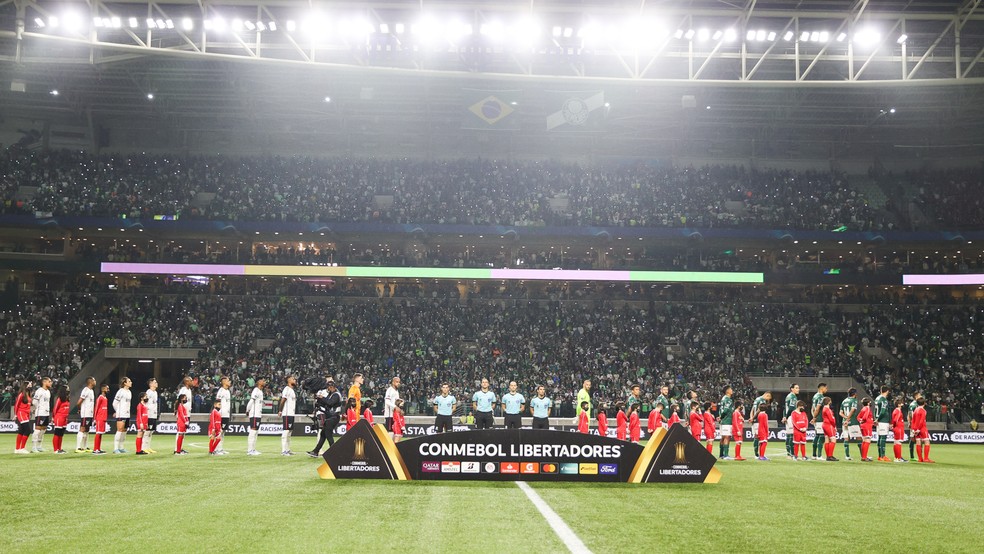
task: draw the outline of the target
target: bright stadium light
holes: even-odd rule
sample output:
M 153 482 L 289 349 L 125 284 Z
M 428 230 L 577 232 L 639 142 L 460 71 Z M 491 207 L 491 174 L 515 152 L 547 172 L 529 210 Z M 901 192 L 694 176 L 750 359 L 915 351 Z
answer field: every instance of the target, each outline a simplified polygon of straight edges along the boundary
M 396 34 L 401 35 L 405 33 L 405 24 L 401 22 L 395 24 L 395 30 Z
M 754 30 L 748 30 L 746 36 L 746 40 L 751 41 L 755 40 L 755 38 L 756 34 Z
M 175 26 L 173 20 L 169 19 L 167 19 L 165 23 L 166 27 L 169 29 L 174 29 Z
M 56 16 L 49 16 L 48 20 L 48 24 L 51 28 L 55 28 L 59 27 L 60 23 L 59 18 Z
M 558 26 L 554 26 L 552 29 L 552 36 L 556 38 L 558 38 L 562 36 L 563 31 L 562 27 Z
M 82 19 L 77 13 L 69 11 L 63 15 L 63 21 L 64 27 L 70 31 L 75 32 L 81 30 L 83 24 Z
M 379 33 L 382 34 L 389 34 L 390 31 L 389 26 L 387 23 L 380 23 L 379 26 Z
M 122 27 L 122 22 L 120 17 L 115 17 L 110 18 L 110 27 L 118 29 Z
M 167 26 L 165 22 L 161 19 L 156 19 L 155 22 L 158 29 L 163 29 L 167 28 Z
M 94 17 L 93 20 L 93 25 L 98 28 L 101 28 L 103 25 L 102 19 L 98 17 Z
M 130 17 L 128 20 L 128 24 L 131 29 L 136 28 L 138 27 L 139 23 L 137 18 L 135 17 Z
M 847 35 L 848 34 L 844 32 L 840 32 L 836 38 L 837 43 L 838 42 L 842 42 L 846 39 Z
M 49 94 L 56 97 L 59 95 L 59 91 L 56 89 L 52 89 Z
M 698 30 L 697 35 L 698 40 L 703 42 L 709 40 L 711 35 L 710 30 L 706 28 L 702 28 Z
M 794 36 L 795 36 L 793 31 L 788 31 L 783 35 L 783 40 L 787 42 L 791 41 Z
M 724 32 L 720 30 L 715 30 L 711 38 L 716 41 L 721 39 L 724 33 Z
M 692 40 L 695 35 L 695 30 L 691 29 L 688 29 L 684 36 L 687 40 Z
M 799 41 L 801 42 L 805 42 L 809 40 L 810 34 L 808 31 L 802 31 L 800 35 Z
M 903 44 L 907 41 L 908 35 L 903 33 L 898 37 L 897 42 L 899 45 Z
M 252 31 L 256 30 L 256 25 L 250 20 L 244 20 L 244 25 L 247 30 Z
M 237 32 L 241 31 L 243 28 L 243 21 L 237 18 L 232 20 L 232 29 Z
M 261 21 L 257 21 L 256 24 L 258 32 L 259 31 L 265 31 L 268 29 L 267 28 L 265 23 Z
M 153 93 L 147 93 L 146 97 L 147 99 L 152 101 L 155 97 Z
M 45 28 L 46 24 L 42 18 L 36 17 L 34 20 L 36 26 L 40 28 Z
M 810 41 L 813 42 L 818 42 L 820 36 L 819 32 L 815 31 L 813 31 L 810 35 Z
M 756 40 L 760 42 L 765 41 L 767 37 L 767 32 L 764 30 L 758 30 L 756 33 Z
M 566 38 L 571 38 L 573 35 L 573 28 L 569 27 L 565 27 L 563 31 L 563 37 Z
M 286 28 L 288 32 L 295 32 L 296 28 L 296 22 L 293 20 L 287 20 L 286 24 Z
M 516 23 L 511 29 L 512 39 L 520 46 L 526 47 L 531 46 L 540 38 L 540 27 L 537 21 L 531 18 L 524 18 L 516 22 Z
M 674 38 L 679 39 L 681 39 L 684 35 L 684 30 L 682 29 L 678 29 L 673 33 Z
M 821 31 L 819 35 L 819 40 L 821 43 L 825 43 L 829 42 L 829 32 L 825 31 Z
M 192 31 L 194 28 L 194 24 L 191 18 L 183 18 L 182 21 L 182 29 L 185 31 Z
M 273 32 L 277 31 L 277 25 L 275 21 L 269 21 L 267 24 L 268 29 Z
M 867 28 L 853 34 L 853 42 L 861 46 L 873 46 L 881 41 L 881 33 L 871 28 Z
M 775 31 L 770 31 L 767 36 L 767 40 L 771 42 L 775 42 L 777 34 Z
M 204 19 L 202 25 L 203 23 L 203 28 L 207 31 L 213 30 L 213 21 L 210 19 Z
M 724 37 L 725 40 L 730 42 L 736 40 L 737 36 L 737 32 L 734 28 L 730 28 L 724 31 Z
M 156 24 L 154 20 L 151 18 L 147 18 L 145 22 L 148 29 L 152 29 L 156 28 Z

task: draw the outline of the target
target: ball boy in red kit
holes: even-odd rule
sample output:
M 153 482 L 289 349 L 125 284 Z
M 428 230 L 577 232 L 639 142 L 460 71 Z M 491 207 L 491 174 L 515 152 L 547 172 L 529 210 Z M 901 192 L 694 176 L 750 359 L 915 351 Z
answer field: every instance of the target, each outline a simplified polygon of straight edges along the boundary
M 222 430 L 222 417 L 221 412 L 222 400 L 216 399 L 213 405 L 213 410 L 210 415 L 208 431 L 209 439 L 209 455 L 216 455 L 216 449 L 220 441 Z
M 374 425 L 374 420 L 373 415 L 371 410 L 374 404 L 372 399 L 366 399 L 361 405 L 366 408 L 363 413 L 363 418 L 366 419 L 370 426 Z
M 690 408 L 691 410 L 689 418 L 690 428 L 691 433 L 694 439 L 700 442 L 704 419 L 700 412 L 700 405 L 696 402 L 692 402 Z
M 926 399 L 921 397 L 917 401 L 917 406 L 913 413 L 911 420 L 911 433 L 914 435 L 916 444 L 916 451 L 919 461 L 925 463 L 936 463 L 929 458 L 930 444 L 930 440 L 928 432 L 928 427 L 926 423 L 927 416 L 925 408 Z
M 65 454 L 66 452 L 62 447 L 64 434 L 68 423 L 69 414 L 71 406 L 69 399 L 69 388 L 66 384 L 59 387 L 52 417 L 52 421 L 54 429 L 53 438 L 53 450 L 55 454 Z
M 809 418 L 805 411 L 805 402 L 799 400 L 796 405 L 796 410 L 790 416 L 793 429 L 793 437 L 794 459 L 798 459 L 807 460 L 805 444 L 806 444 L 806 435 L 809 422 Z M 800 452 L 802 452 L 802 458 L 800 458 Z
M 832 400 L 830 397 L 824 397 L 822 412 L 822 422 L 825 438 L 824 448 L 826 455 L 826 461 L 839 461 L 834 455 L 836 445 L 836 422 L 834 413 L 831 408 Z
M 585 434 L 589 434 L 588 402 L 581 402 L 581 412 L 578 417 L 578 432 Z
M 641 436 L 641 423 L 638 411 L 640 406 L 640 402 L 634 402 L 629 408 L 629 424 L 628 422 L 630 441 L 633 443 L 639 443 Z
M 743 403 L 738 400 L 735 404 L 731 422 L 732 430 L 732 441 L 736 447 L 735 461 L 743 461 L 746 459 L 741 456 L 741 449 L 743 437 L 743 427 L 744 423 L 743 408 Z
M 189 421 L 189 415 L 185 406 L 187 399 L 186 394 L 180 394 L 177 400 L 177 406 L 175 412 L 177 432 L 176 433 L 176 443 L 174 455 L 185 455 L 186 452 L 182 449 L 184 433 L 185 435 Z
M 707 449 L 709 453 L 713 453 L 713 447 L 715 436 L 715 419 L 711 411 L 711 402 L 705 402 L 703 409 L 703 421 L 704 433 L 707 444 Z
M 136 455 L 147 455 L 149 452 L 143 451 L 143 441 L 144 433 L 149 429 L 149 423 L 148 404 L 149 398 L 145 391 L 140 395 L 138 406 L 137 404 L 136 419 L 137 436 L 136 439 Z
M 905 425 L 905 420 L 902 408 L 905 402 L 900 398 L 895 401 L 895 408 L 891 417 L 891 423 L 894 441 L 894 451 L 895 457 L 894 461 L 897 463 L 903 463 L 908 462 L 902 456 L 902 442 L 904 441 Z
M 623 401 L 619 401 L 614 405 L 617 413 L 616 419 L 617 421 L 617 439 L 625 441 L 627 436 L 628 418 L 623 408 L 624 406 Z
M 106 453 L 101 448 L 101 443 L 102 437 L 106 430 L 108 418 L 108 401 L 109 385 L 104 383 L 100 388 L 100 395 L 96 398 L 94 411 L 95 431 L 96 434 L 93 453 L 95 455 L 101 455 Z
M 671 408 L 671 413 L 667 424 L 667 428 L 669 428 L 676 424 L 681 422 L 681 419 L 678 413 L 679 407 L 675 402 Z
M 664 408 L 661 403 L 657 403 L 654 409 L 651 410 L 647 422 L 647 431 L 651 436 L 655 431 L 663 426 L 663 421 L 662 412 Z
M 597 411 L 596 415 L 596 419 L 598 427 L 599 436 L 605 437 L 607 436 L 608 426 L 606 410 L 608 405 L 602 404 Z
M 405 420 L 403 410 L 404 401 L 401 399 L 397 399 L 394 407 L 391 426 L 394 443 L 399 442 L 403 436 L 405 428 Z
M 763 410 L 758 413 L 758 430 L 759 450 L 757 460 L 762 461 L 770 461 L 765 455 L 769 436 L 769 422 L 768 413 Z

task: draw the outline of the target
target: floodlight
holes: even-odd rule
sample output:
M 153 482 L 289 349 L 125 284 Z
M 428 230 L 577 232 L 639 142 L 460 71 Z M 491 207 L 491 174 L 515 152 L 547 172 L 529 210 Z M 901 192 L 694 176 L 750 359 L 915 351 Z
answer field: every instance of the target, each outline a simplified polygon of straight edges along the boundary
M 723 35 L 723 31 L 719 30 L 717 30 L 713 33 L 712 38 L 714 40 L 719 40 L 721 39 Z
M 816 31 L 813 31 L 810 35 L 810 41 L 813 42 L 818 42 L 820 34 Z
M 146 25 L 148 29 L 152 29 L 156 28 L 156 24 L 153 18 L 147 18 L 146 21 Z
M 705 28 L 700 28 L 697 33 L 697 37 L 699 41 L 705 41 L 709 39 L 710 37 L 710 32 L 709 30 Z
M 379 26 L 379 32 L 382 34 L 389 34 L 390 30 L 389 29 L 389 25 L 386 23 L 380 23 Z
M 692 40 L 695 34 L 695 30 L 691 29 L 690 29 L 685 33 L 684 37 L 688 40 Z
M 734 28 L 730 28 L 726 30 L 725 29 L 724 36 L 725 40 L 729 41 L 733 41 L 736 40 L 737 36 L 737 32 Z
M 256 29 L 256 25 L 251 21 L 247 19 L 244 23 L 245 28 L 250 31 L 254 31 Z
M 403 23 L 396 23 L 395 26 L 395 32 L 398 34 L 404 34 L 405 30 L 405 24 Z
M 129 27 L 132 28 L 137 28 L 138 26 L 138 21 L 136 17 L 130 17 L 128 20 Z
M 573 28 L 569 27 L 565 27 L 563 31 L 563 34 L 564 38 L 569 38 L 573 36 Z
M 756 40 L 761 42 L 762 41 L 766 40 L 767 34 L 768 33 L 764 30 L 758 30 L 756 33 Z
M 286 23 L 286 28 L 288 32 L 294 32 L 296 29 L 296 22 L 293 20 L 288 20 Z
M 165 23 L 167 28 L 169 29 L 173 29 L 174 28 L 174 24 L 173 20 L 169 19 L 167 19 Z
M 775 31 L 770 31 L 767 36 L 767 40 L 771 42 L 775 41 L 777 35 Z
M 115 17 L 115 16 L 110 19 L 110 26 L 117 29 L 122 27 L 121 17 Z
M 837 39 L 836 37 L 837 42 L 843 42 L 847 36 L 847 34 L 843 32 L 842 32 L 838 34 Z
M 821 31 L 819 35 L 819 41 L 822 43 L 827 43 L 829 40 L 829 32 L 825 31 Z
M 268 29 L 271 31 L 277 31 L 277 25 L 275 21 L 269 21 L 267 25 Z
M 554 26 L 552 29 L 552 35 L 555 37 L 561 37 L 563 32 L 562 28 L 559 26 Z
M 59 26 L 60 22 L 58 17 L 56 16 L 49 16 L 48 21 L 48 25 L 53 28 L 57 28 Z
M 36 17 L 34 21 L 37 27 L 42 28 L 44 28 L 46 25 L 43 19 Z
M 800 42 L 804 42 L 808 41 L 810 37 L 810 33 L 807 31 L 803 31 L 802 33 L 801 31 L 800 39 L 799 37 Z
M 192 31 L 194 27 L 194 25 L 193 21 L 189 18 L 183 18 L 182 21 L 182 29 L 185 31 Z
M 783 39 L 788 42 L 791 41 L 794 36 L 794 35 L 793 31 L 788 31 L 784 34 Z
M 902 33 L 897 40 L 897 43 L 901 45 L 902 44 L 904 44 L 907 40 L 908 37 L 907 34 Z

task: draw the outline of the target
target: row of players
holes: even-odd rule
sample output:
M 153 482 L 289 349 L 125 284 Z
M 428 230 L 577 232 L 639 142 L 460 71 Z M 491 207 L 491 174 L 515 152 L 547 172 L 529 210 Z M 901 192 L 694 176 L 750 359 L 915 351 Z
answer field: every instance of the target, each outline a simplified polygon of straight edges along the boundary
M 667 397 L 667 387 L 663 387 L 655 408 L 650 413 L 647 429 L 651 435 L 656 429 L 679 423 L 689 425 L 692 435 L 698 440 L 706 436 L 708 452 L 712 452 L 716 424 L 720 423 L 720 459 L 730 460 L 730 440 L 736 443 L 736 460 L 742 460 L 741 449 L 745 421 L 742 401 L 734 401 L 732 387 L 725 387 L 716 418 L 709 402 L 699 403 L 690 394 L 683 404 L 690 412 L 688 420 L 681 420 L 678 413 L 680 405 Z M 889 415 L 889 387 L 883 386 L 872 413 L 869 399 L 865 398 L 858 411 L 856 389 L 851 389 L 841 406 L 846 459 L 850 460 L 850 440 L 861 440 L 861 461 L 873 461 L 867 456 L 874 424 L 878 423 L 878 461 L 890 461 L 886 454 L 887 435 L 891 429 L 895 443 L 895 462 L 903 462 L 901 447 L 905 432 L 902 399 L 896 400 L 896 409 Z M 53 447 L 56 453 L 64 453 L 62 442 L 70 410 L 68 385 L 59 386 L 53 414 L 49 412 L 51 379 L 44 377 L 37 391 L 31 394 L 27 383 L 22 384 L 15 402 L 15 412 L 19 427 L 15 453 L 25 454 L 29 435 L 33 436 L 33 452 L 40 452 L 43 436 L 52 419 L 54 424 Z M 838 461 L 833 455 L 837 438 L 836 423 L 825 383 L 821 383 L 812 401 L 812 419 L 806 412 L 796 384 L 791 385 L 785 404 L 786 443 L 787 457 L 807 460 L 805 446 L 808 423 L 815 426 L 813 459 L 819 459 L 821 444 L 828 461 Z M 101 442 L 108 419 L 108 384 L 102 384 L 98 399 L 94 395 L 95 379 L 90 377 L 77 402 L 82 421 L 77 437 L 76 453 L 89 452 L 87 443 L 89 427 L 95 423 L 96 435 L 93 453 L 102 455 Z M 138 455 L 154 453 L 151 444 L 158 417 L 157 380 L 150 379 L 147 390 L 139 398 L 136 417 Z M 226 453 L 221 444 L 230 418 L 230 380 L 223 377 L 209 422 L 209 454 L 220 455 Z M 909 407 L 910 459 L 915 446 L 920 461 L 929 462 L 929 437 L 926 422 L 925 400 L 918 394 Z M 639 391 L 636 385 L 628 402 L 616 402 L 616 436 L 621 440 L 639 441 L 641 433 Z M 767 408 L 772 402 L 771 392 L 765 392 L 753 402 L 750 415 L 756 458 L 764 461 L 769 432 Z M 129 421 L 132 380 L 124 377 L 113 402 L 116 431 L 113 453 L 126 453 L 124 443 Z M 295 377 L 289 376 L 280 400 L 278 415 L 283 418 L 282 455 L 291 455 L 290 442 L 296 409 Z M 190 420 L 191 378 L 186 378 L 179 392 L 176 410 L 175 454 L 186 454 L 182 444 Z M 262 414 L 265 380 L 256 382 L 246 409 L 250 420 L 247 455 L 259 455 L 254 446 Z M 364 413 L 360 414 L 358 383 L 354 383 L 347 400 L 345 419 L 350 429 L 361 416 L 372 422 L 371 401 L 366 400 Z M 439 432 L 446 430 L 443 409 L 455 404 L 446 383 L 434 401 Z M 387 417 L 387 427 L 396 441 L 401 438 L 405 427 L 401 400 L 397 399 L 391 416 Z M 578 431 L 589 433 L 590 401 L 583 398 L 590 389 L 590 381 L 586 381 L 579 397 Z M 534 409 L 534 422 L 545 423 L 551 407 L 541 385 L 531 403 Z M 326 390 L 318 392 L 318 405 L 340 410 L 341 397 L 330 378 Z M 608 424 L 605 405 L 596 414 L 599 434 L 607 435 Z M 317 447 L 310 454 L 316 456 L 325 439 L 332 443 L 331 431 L 322 433 Z M 515 383 L 510 383 L 510 393 L 515 395 Z M 488 392 L 487 380 L 483 380 L 483 391 Z

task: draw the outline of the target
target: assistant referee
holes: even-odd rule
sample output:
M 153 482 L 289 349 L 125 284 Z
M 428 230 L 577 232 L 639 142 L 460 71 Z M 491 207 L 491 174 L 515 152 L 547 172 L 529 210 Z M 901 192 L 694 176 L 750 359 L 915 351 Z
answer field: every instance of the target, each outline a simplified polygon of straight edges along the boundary
M 517 393 L 517 384 L 514 380 L 509 383 L 509 392 L 502 397 L 502 408 L 505 414 L 505 427 L 508 429 L 517 429 L 521 428 L 522 422 L 522 418 L 521 414 L 525 407 L 525 399 L 523 395 Z
M 495 393 L 489 390 L 489 381 L 486 377 L 481 380 L 481 390 L 474 392 L 472 399 L 472 407 L 475 414 L 475 428 L 480 430 L 483 429 L 492 429 L 494 422 L 492 410 L 496 399 Z
M 449 383 L 442 383 L 441 388 L 441 394 L 434 398 L 433 404 L 436 416 L 435 421 L 435 431 L 438 433 L 449 432 L 453 431 L 452 418 L 453 411 L 457 401 L 455 397 L 449 394 L 450 388 Z
M 530 404 L 532 411 L 532 425 L 533 429 L 549 429 L 549 417 L 552 406 L 552 400 L 545 397 L 545 387 L 541 385 L 537 387 L 537 396 L 531 399 Z

